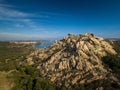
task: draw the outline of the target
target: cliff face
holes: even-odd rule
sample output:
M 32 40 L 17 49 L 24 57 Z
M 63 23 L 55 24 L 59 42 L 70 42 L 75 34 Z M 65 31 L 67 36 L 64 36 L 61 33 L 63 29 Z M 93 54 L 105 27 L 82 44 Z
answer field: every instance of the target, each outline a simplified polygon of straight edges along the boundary
M 70 34 L 66 37 L 65 36 L 62 40 L 56 41 L 55 42 L 55 43 L 47 48 L 39 49 L 35 51 L 29 56 L 27 60 L 29 64 L 36 64 L 38 69 L 40 70 L 40 75 L 47 78 L 54 83 L 59 86 L 64 85 L 67 87 L 68 87 L 71 85 L 89 83 L 95 80 L 104 79 L 108 78 L 105 76 L 110 72 L 104 68 L 101 58 L 109 53 L 110 54 L 116 54 L 116 53 L 112 46 L 102 38 L 98 37 L 93 34 L 90 34 L 88 33 L 84 35 L 77 35 L 77 36 Z

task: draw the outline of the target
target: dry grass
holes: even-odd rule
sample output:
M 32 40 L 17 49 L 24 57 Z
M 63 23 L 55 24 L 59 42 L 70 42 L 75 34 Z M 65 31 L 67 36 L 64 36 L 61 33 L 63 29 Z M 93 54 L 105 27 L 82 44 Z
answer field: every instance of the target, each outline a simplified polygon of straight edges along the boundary
M 11 88 L 12 88 L 14 84 L 14 80 L 10 78 L 7 77 L 11 75 L 11 71 L 7 72 L 3 71 L 4 72 L 0 72 L 0 90 L 11 90 Z

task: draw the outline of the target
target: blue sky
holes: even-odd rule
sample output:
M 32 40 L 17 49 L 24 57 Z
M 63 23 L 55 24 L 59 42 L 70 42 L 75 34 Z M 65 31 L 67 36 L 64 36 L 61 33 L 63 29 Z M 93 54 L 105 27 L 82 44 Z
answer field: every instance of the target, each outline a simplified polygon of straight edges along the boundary
M 119 38 L 120 36 L 120 0 L 0 0 L 0 40 L 28 40 L 33 39 L 31 40 L 38 39 L 57 39 L 67 35 L 69 33 L 78 34 L 82 33 L 83 34 L 88 32 L 90 33 L 94 33 L 99 36 L 101 36 L 107 38 Z

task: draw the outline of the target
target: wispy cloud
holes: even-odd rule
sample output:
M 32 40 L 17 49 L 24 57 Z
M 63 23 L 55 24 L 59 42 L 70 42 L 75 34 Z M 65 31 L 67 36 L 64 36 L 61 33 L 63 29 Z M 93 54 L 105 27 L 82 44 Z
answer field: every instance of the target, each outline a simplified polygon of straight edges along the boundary
M 9 18 L 18 18 L 19 17 L 20 18 L 30 16 L 27 14 L 16 10 L 8 9 L 10 8 L 0 7 L 0 16 L 6 17 Z
M 8 21 L 17 22 L 17 23 L 21 22 L 25 24 L 29 27 L 33 29 L 37 29 L 38 28 L 35 23 L 35 21 L 33 21 L 33 18 L 40 18 L 38 19 L 44 18 L 48 18 L 48 16 L 46 15 L 32 13 L 28 13 L 14 9 L 14 6 L 5 4 L 0 4 L 0 20 L 4 21 Z M 19 27 L 21 27 L 21 25 L 16 25 Z
M 50 16 L 46 15 L 39 14 L 33 13 L 28 13 L 21 11 L 15 9 L 15 6 L 10 5 L 6 4 L 0 4 L 0 16 L 11 17 L 12 19 L 12 17 L 16 18 L 14 17 L 19 18 L 25 18 L 29 17 L 34 18 L 47 18 Z
M 21 39 L 22 40 L 35 39 L 40 39 L 41 37 L 40 36 L 32 35 L 28 35 L 24 34 L 26 35 L 22 34 L 14 33 L 0 32 L 0 39 L 2 40 L 4 37 L 4 40 L 15 40 L 19 39 L 20 40 Z
M 10 33 L 4 32 L 0 32 L 0 39 L 3 38 L 7 39 L 6 38 L 10 39 L 10 36 L 13 40 L 16 37 L 21 39 L 28 38 L 26 39 L 30 38 L 29 39 L 35 38 L 33 39 L 38 38 L 56 38 L 56 36 L 59 36 L 59 32 L 56 31 L 46 27 L 42 26 L 40 26 L 40 22 L 41 24 L 40 20 L 48 20 L 48 18 L 52 17 L 50 16 L 59 15 L 57 16 L 61 15 L 65 15 L 64 14 L 60 14 L 47 12 L 42 13 L 42 12 L 39 13 L 25 12 L 19 9 L 19 11 L 15 6 L 4 4 L 0 4 L 0 21 L 2 21 L 6 23 L 9 23 L 8 28 L 10 24 L 10 26 L 11 26 L 8 31 L 11 31 L 11 33 L 9 32 Z M 26 35 L 15 33 L 14 32 L 14 31 L 15 29 L 17 29 L 15 30 L 22 30 L 18 32 L 26 33 L 26 32 L 31 33 Z M 37 21 L 35 20 L 39 20 L 39 22 L 39 24 Z M 0 30 L 1 31 L 6 31 L 4 30 Z M 14 27 L 16 28 L 14 29 L 13 27 Z M 23 32 L 24 30 L 25 32 Z M 18 31 L 15 31 L 16 32 Z
M 41 11 L 41 14 L 44 14 L 52 16 L 67 16 L 65 17 L 70 16 L 71 16 L 73 15 L 62 13 L 48 12 L 47 10 L 47 12 L 45 11 Z
M 34 40 L 45 39 L 43 40 L 47 39 L 51 40 L 50 39 L 60 38 L 62 36 L 55 36 L 41 35 L 28 35 L 24 34 L 12 33 L 4 32 L 0 32 L 0 40 Z
M 18 28 L 23 28 L 25 26 L 22 24 L 18 24 L 20 23 L 14 25 Z

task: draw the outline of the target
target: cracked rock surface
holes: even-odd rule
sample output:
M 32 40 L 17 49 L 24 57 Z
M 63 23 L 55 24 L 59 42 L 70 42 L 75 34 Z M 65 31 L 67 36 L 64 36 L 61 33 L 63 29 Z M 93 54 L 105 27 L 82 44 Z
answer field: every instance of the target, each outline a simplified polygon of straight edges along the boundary
M 71 86 L 69 85 L 80 84 L 89 83 L 95 80 L 104 79 L 108 78 L 106 76 L 109 72 L 104 67 L 101 58 L 109 53 L 110 54 L 116 54 L 116 52 L 111 45 L 102 38 L 98 37 L 93 34 L 85 33 L 87 34 L 83 35 L 80 34 L 76 36 L 72 34 L 70 34 L 62 39 L 57 41 L 52 45 L 46 48 L 40 49 L 38 49 L 31 53 L 27 59 L 28 63 L 31 64 L 36 64 L 38 69 L 40 70 L 40 75 L 48 79 L 52 82 L 59 86 L 64 85 L 67 87 Z

